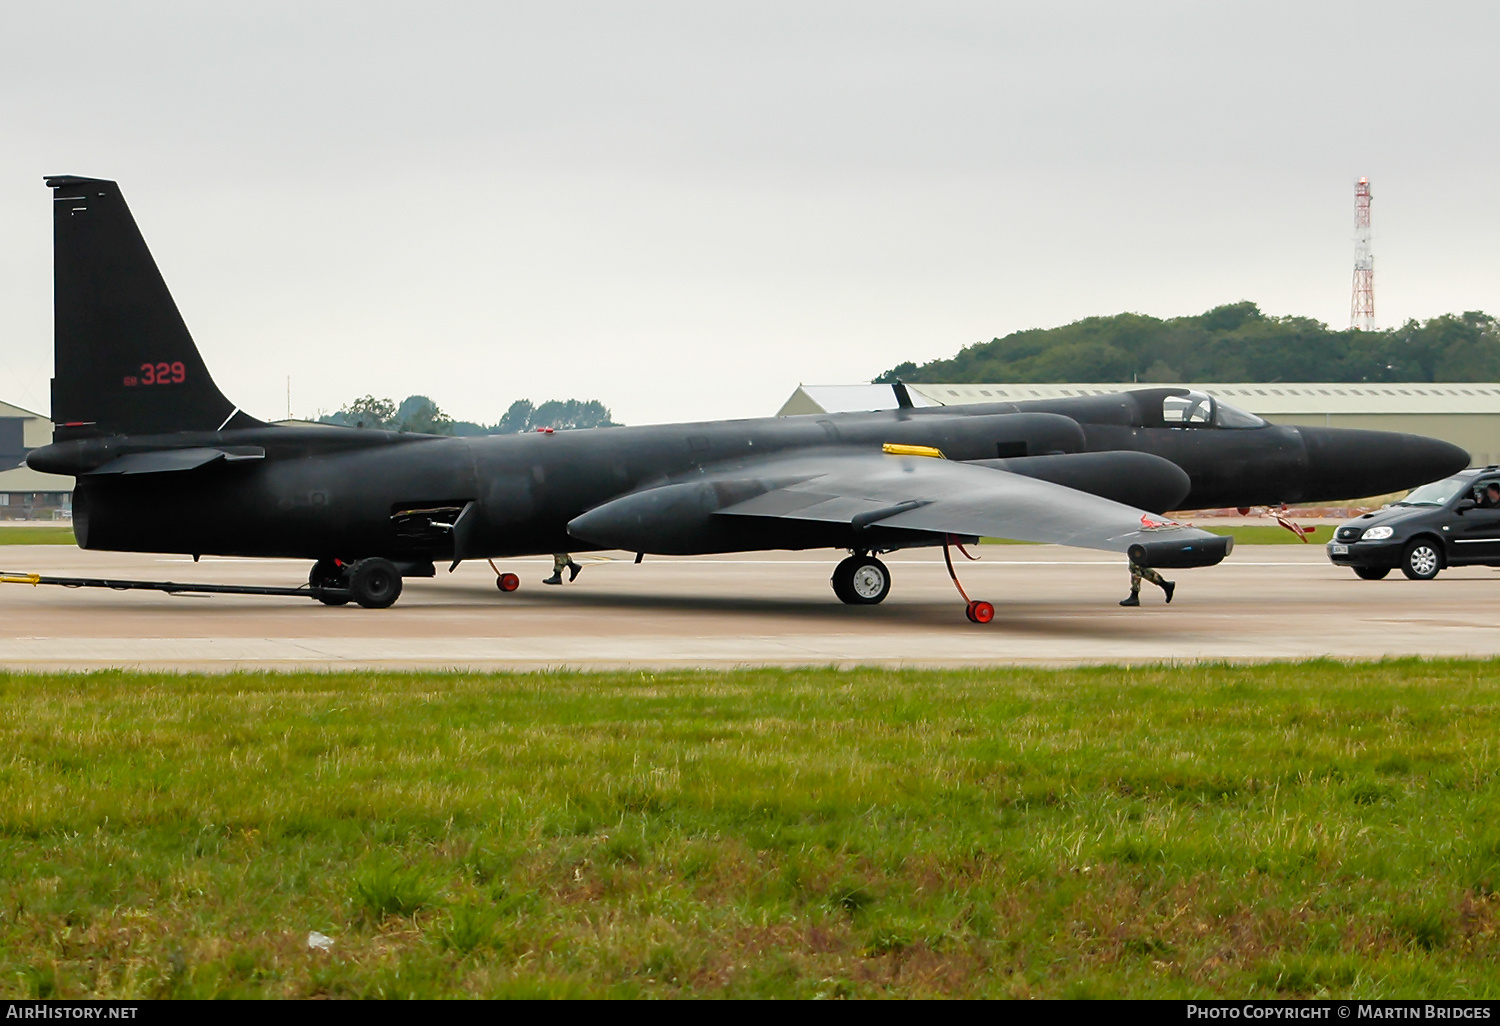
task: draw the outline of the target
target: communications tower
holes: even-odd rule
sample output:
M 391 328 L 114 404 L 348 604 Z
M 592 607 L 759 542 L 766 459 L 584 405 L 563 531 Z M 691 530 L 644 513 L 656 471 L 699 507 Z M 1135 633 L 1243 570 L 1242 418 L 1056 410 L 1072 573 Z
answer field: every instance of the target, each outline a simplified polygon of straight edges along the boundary
M 1350 328 L 1369 331 L 1374 329 L 1373 258 L 1371 244 L 1371 214 L 1370 210 L 1372 195 L 1369 179 L 1362 176 L 1356 184 L 1355 239 L 1356 243 L 1351 304 Z

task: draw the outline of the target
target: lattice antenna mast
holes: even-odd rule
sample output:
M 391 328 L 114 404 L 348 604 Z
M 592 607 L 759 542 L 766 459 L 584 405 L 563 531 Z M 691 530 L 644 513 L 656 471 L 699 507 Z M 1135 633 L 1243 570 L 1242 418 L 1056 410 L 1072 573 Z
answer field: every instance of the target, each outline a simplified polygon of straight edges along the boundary
M 1355 240 L 1356 244 L 1351 305 L 1351 328 L 1368 331 L 1374 329 L 1373 259 L 1371 241 L 1371 205 L 1372 193 L 1368 178 L 1361 177 L 1356 185 Z

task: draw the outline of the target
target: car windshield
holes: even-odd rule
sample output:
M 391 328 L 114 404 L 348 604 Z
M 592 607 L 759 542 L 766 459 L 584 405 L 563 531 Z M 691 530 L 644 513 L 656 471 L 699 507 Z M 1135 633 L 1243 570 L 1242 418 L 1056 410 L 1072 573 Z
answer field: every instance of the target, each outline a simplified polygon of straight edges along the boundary
M 1394 505 L 1421 506 L 1441 506 L 1446 504 L 1456 495 L 1465 490 L 1469 482 L 1466 477 L 1454 477 L 1417 487 L 1403 499 Z

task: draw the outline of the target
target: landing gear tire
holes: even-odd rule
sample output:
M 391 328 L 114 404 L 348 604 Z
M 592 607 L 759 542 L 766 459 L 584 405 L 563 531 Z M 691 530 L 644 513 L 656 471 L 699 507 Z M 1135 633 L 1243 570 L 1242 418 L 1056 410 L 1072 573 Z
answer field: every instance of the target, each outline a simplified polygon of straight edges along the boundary
M 402 580 L 399 572 L 393 563 L 383 558 L 373 557 L 357 561 L 353 566 L 349 576 L 349 590 L 352 598 L 363 608 L 386 608 L 392 605 L 402 592 Z
M 890 591 L 890 575 L 886 566 L 878 559 L 868 556 L 851 556 L 838 563 L 831 578 L 833 589 L 838 598 L 847 605 L 873 605 L 882 602 Z
M 1353 567 L 1354 572 L 1360 579 L 1373 581 L 1384 579 L 1390 572 L 1391 568 L 1387 567 Z
M 991 622 L 995 615 L 995 610 L 992 604 L 986 601 L 976 600 L 968 603 L 966 610 L 966 616 L 971 623 L 986 624 Z
M 516 591 L 520 585 L 520 580 L 517 574 L 511 573 L 504 573 L 497 576 L 496 581 L 496 585 L 499 591 L 507 593 Z
M 1408 578 L 1414 580 L 1430 580 L 1436 577 L 1443 564 L 1442 555 L 1437 544 L 1430 540 L 1420 538 L 1411 542 L 1403 552 L 1401 566 L 1402 573 Z
M 309 586 L 313 589 L 344 588 L 344 569 L 334 559 L 323 559 L 316 561 L 309 574 Z M 317 600 L 328 606 L 343 606 L 351 600 L 349 594 L 324 594 L 316 594 Z

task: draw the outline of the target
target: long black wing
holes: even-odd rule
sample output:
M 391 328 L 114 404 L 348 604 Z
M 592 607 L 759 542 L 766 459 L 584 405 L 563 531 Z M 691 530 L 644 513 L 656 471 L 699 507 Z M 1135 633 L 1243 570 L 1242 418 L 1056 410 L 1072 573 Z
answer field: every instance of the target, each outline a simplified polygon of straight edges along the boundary
M 1052 543 L 1144 555 L 1148 565 L 1211 565 L 1220 561 L 1232 546 L 1230 539 L 1171 522 L 1147 512 L 1073 488 L 981 466 L 919 456 L 860 454 L 816 456 L 777 462 L 776 473 L 796 480 L 716 511 L 717 515 L 766 517 L 899 528 L 945 534 L 997 537 L 1021 541 Z

